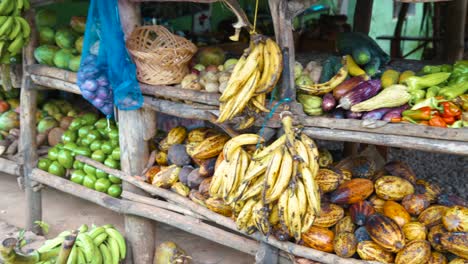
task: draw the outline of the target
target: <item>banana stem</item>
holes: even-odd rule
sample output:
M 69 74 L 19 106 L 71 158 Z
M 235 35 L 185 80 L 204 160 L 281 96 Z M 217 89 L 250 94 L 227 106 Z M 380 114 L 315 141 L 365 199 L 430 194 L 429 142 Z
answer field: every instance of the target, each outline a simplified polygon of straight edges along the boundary
M 71 235 L 67 236 L 66 236 L 59 253 L 57 259 L 56 264 L 66 264 L 71 251 L 75 243 L 76 237 L 77 237 L 77 233 L 75 230 Z
M 38 262 L 39 262 L 39 254 L 36 252 L 31 253 L 33 254 L 28 255 L 24 255 L 15 251 L 14 248 L 15 248 L 17 243 L 17 239 L 12 237 L 4 239 L 0 247 L 0 254 L 5 262 L 7 264 L 34 264 Z

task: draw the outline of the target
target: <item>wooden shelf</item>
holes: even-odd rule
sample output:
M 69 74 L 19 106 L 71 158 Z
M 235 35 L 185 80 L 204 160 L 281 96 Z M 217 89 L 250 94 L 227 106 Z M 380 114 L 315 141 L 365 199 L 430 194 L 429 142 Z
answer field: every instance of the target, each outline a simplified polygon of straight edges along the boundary
M 21 165 L 16 162 L 5 158 L 1 158 L 0 156 L 0 172 L 1 172 L 14 176 L 20 176 L 21 170 Z

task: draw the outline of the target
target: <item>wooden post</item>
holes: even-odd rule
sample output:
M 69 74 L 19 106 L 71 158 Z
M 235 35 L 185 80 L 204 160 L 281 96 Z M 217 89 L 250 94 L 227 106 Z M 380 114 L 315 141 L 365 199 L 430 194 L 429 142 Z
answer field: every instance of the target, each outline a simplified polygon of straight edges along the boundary
M 403 28 L 403 24 L 406 19 L 407 12 L 409 7 L 409 3 L 401 3 L 401 7 L 399 12 L 398 17 L 397 23 L 394 32 L 394 38 L 391 42 L 391 57 L 394 58 L 400 58 L 402 57 L 401 44 L 401 40 L 400 40 L 402 28 Z
M 151 110 L 140 109 L 133 111 L 118 111 L 119 123 L 119 137 L 121 152 L 121 169 L 131 175 L 137 175 L 143 171 L 149 156 L 149 150 L 147 142 L 155 131 L 156 113 Z M 153 263 L 153 252 L 155 248 L 155 224 L 153 221 L 140 217 L 132 215 L 125 215 L 125 235 L 131 252 L 132 260 L 128 259 L 126 263 L 143 264 Z M 140 12 L 140 5 L 127 0 L 118 0 L 119 8 L 120 18 L 125 36 L 128 36 L 134 28 L 140 24 L 141 15 Z M 144 192 L 129 184 L 123 182 L 123 190 L 143 195 L 147 195 Z
M 23 171 L 26 199 L 26 229 L 32 231 L 37 234 L 41 234 L 41 228 L 34 222 L 42 220 L 42 202 L 40 190 L 34 190 L 35 183 L 30 178 L 31 172 L 37 162 L 36 125 L 36 102 L 37 92 L 34 88 L 30 76 L 26 70 L 27 66 L 34 63 L 34 48 L 37 42 L 37 33 L 33 21 L 34 13 L 31 9 L 27 14 L 26 17 L 31 26 L 31 35 L 29 43 L 23 50 L 23 70 L 22 85 L 20 97 L 21 110 L 20 115 L 20 144 L 19 149 L 23 159 Z
M 468 2 L 465 0 L 455 0 L 448 3 L 447 13 L 446 17 L 447 21 L 446 26 L 446 32 L 447 36 L 445 37 L 446 45 L 446 58 L 448 62 L 453 62 L 462 59 L 464 54 L 465 40 L 465 26 L 466 20 L 467 6 Z
M 279 263 L 279 250 L 276 248 L 264 242 L 260 242 L 260 246 L 255 257 L 255 263 L 258 264 L 274 264 Z
M 370 29 L 372 15 L 373 5 L 373 0 L 357 0 L 356 2 L 353 25 L 354 23 L 353 30 L 355 32 L 359 32 L 367 34 L 369 33 Z

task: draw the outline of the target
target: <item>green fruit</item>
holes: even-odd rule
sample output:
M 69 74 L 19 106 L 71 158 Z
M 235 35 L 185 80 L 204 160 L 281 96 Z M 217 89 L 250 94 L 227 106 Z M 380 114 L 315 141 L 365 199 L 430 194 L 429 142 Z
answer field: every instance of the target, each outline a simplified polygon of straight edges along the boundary
M 111 144 L 114 148 L 119 147 L 119 140 L 110 140 Z
M 116 161 L 108 157 L 104 162 L 104 166 L 105 165 L 111 168 L 115 169 L 119 169 L 120 165 L 119 162 Z
M 99 178 L 101 179 L 97 179 L 94 186 L 94 189 L 97 191 L 106 193 L 108 189 L 111 185 L 111 182 L 106 178 Z
M 96 180 L 97 180 L 95 176 L 91 175 L 86 175 L 83 180 L 83 185 L 88 188 L 93 189 L 94 189 L 94 187 Z
M 78 135 L 81 139 L 82 138 L 86 137 L 93 128 L 91 127 L 93 126 L 85 125 L 78 129 Z M 86 121 L 82 121 L 83 123 Z
M 120 196 L 122 192 L 122 188 L 120 184 L 112 184 L 107 190 L 107 194 L 111 196 L 116 198 L 120 197 Z
M 80 53 L 82 53 L 83 42 L 84 38 L 85 37 L 81 36 L 75 41 L 75 49 Z
M 83 34 L 85 32 L 86 24 L 86 17 L 80 16 L 72 16 L 70 20 L 70 25 L 71 27 L 75 32 Z
M 59 51 L 59 48 L 55 46 L 51 45 L 41 45 L 34 50 L 34 56 L 37 61 L 41 64 L 49 65 L 50 66 L 54 66 L 54 61 L 55 53 Z
M 64 149 L 71 151 L 73 156 L 75 155 L 75 151 L 77 147 L 78 148 L 77 144 L 73 142 L 69 142 L 67 143 L 63 146 L 63 150 Z
M 66 172 L 65 168 L 58 162 L 57 161 L 53 161 L 50 165 L 48 169 L 48 172 L 54 175 L 62 177 L 65 176 Z
M 95 122 L 94 126 L 98 129 L 103 129 L 107 128 L 107 120 L 106 118 L 103 118 L 99 119 L 99 120 Z
M 111 154 L 114 148 L 111 143 L 112 142 L 104 142 L 101 146 L 101 151 L 102 149 L 103 153 L 107 154 Z
M 79 117 L 77 118 L 76 118 L 71 122 L 69 128 L 68 126 L 68 130 L 74 131 L 79 129 L 83 124 L 82 125 L 83 120 Z
M 87 147 L 91 146 L 89 145 L 94 141 L 92 140 L 91 140 L 87 137 L 83 137 L 85 138 L 81 138 L 80 145 Z
M 97 115 L 93 113 L 85 113 L 87 114 L 83 114 L 81 117 L 83 120 L 85 125 L 89 125 L 90 126 L 94 125 L 94 124 L 98 119 L 98 115 Z
M 75 160 L 73 164 L 73 169 L 78 170 L 82 170 L 84 166 L 84 163 L 80 162 L 82 161 Z
M 69 60 L 68 69 L 74 72 L 78 72 L 80 66 L 81 60 L 81 55 L 77 55 L 75 56 L 71 56 L 73 57 Z
M 69 49 L 73 48 L 76 40 L 77 36 L 73 31 L 67 28 L 58 29 L 55 35 L 55 41 L 57 45 L 61 48 L 65 49 Z
M 45 171 L 48 171 L 50 164 L 51 166 L 52 161 L 49 159 L 45 158 L 38 160 L 38 168 Z
M 86 174 L 94 176 L 96 175 L 96 168 L 88 164 L 84 164 L 83 169 L 86 173 Z
M 41 45 L 44 44 L 49 44 L 54 45 L 55 43 L 55 38 L 54 40 L 55 35 L 55 31 L 52 28 L 48 27 L 41 27 L 39 30 L 39 42 Z
M 112 129 L 108 131 L 108 135 L 111 140 L 117 140 L 118 142 L 119 138 L 119 133 L 117 128 L 112 128 Z
M 64 149 L 64 144 L 63 143 L 59 143 L 56 145 L 54 146 L 60 150 Z
M 68 169 L 72 168 L 73 164 L 73 159 L 72 152 L 68 150 L 63 149 L 59 151 L 58 156 L 58 162 L 64 167 Z
M 88 148 L 83 146 L 80 146 L 76 148 L 74 152 L 75 152 L 75 155 L 79 155 L 89 157 L 91 156 L 91 152 Z
M 46 27 L 44 26 L 50 27 L 54 27 L 57 23 L 57 16 L 56 12 L 50 9 L 42 9 L 38 11 L 37 12 L 35 16 L 35 21 L 37 25 L 37 26 L 42 27 Z
M 100 140 L 97 140 L 93 141 L 90 145 L 90 147 L 89 145 L 91 151 L 95 151 L 101 149 L 102 143 L 102 141 Z
M 91 130 L 87 135 L 86 138 L 91 142 L 96 141 L 94 140 L 98 140 L 102 137 L 101 136 L 99 132 L 95 130 Z
M 51 129 L 59 126 L 59 124 L 53 117 L 49 116 L 47 116 L 38 122 L 37 128 L 37 132 L 40 133 L 46 133 L 46 132 L 51 130 Z M 7 111 L 6 113 L 8 113 Z
M 68 69 L 70 60 L 72 59 L 73 55 L 71 51 L 70 50 L 62 49 L 55 53 L 53 60 L 55 66 L 62 69 Z
M 86 173 L 84 171 L 80 170 L 74 170 L 71 175 L 70 178 L 71 181 L 78 184 L 82 185 L 85 177 L 86 177 Z
M 62 142 L 65 144 L 69 143 L 74 142 L 77 140 L 78 136 L 76 132 L 77 131 L 68 130 L 67 131 L 66 130 L 62 136 Z
M 52 160 L 53 161 L 57 160 L 58 158 L 59 149 L 57 147 L 53 147 L 49 149 L 48 154 L 48 159 Z
M 91 155 L 91 158 L 94 160 L 102 163 L 106 158 L 106 156 L 103 152 L 102 150 L 98 150 L 94 151 Z
M 112 183 L 116 184 L 120 184 L 122 181 L 121 179 L 113 175 L 110 175 L 109 173 L 108 178 Z
M 99 169 L 96 169 L 96 177 L 99 178 L 107 178 L 108 176 L 109 175 L 105 172 Z
M 115 160 L 120 160 L 120 148 L 118 147 L 114 149 L 113 150 L 111 154 L 111 158 Z

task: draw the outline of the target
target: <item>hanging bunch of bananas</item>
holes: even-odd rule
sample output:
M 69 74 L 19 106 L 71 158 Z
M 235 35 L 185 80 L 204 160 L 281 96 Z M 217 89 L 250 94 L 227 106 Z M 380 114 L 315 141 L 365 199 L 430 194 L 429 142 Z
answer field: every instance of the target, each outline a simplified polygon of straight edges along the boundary
M 250 47 L 246 49 L 234 68 L 226 88 L 220 98 L 220 113 L 217 122 L 222 123 L 233 118 L 243 112 L 249 116 L 249 117 L 239 125 L 238 129 L 244 129 L 252 125 L 255 121 L 254 114 L 262 112 L 270 112 L 265 106 L 266 94 L 272 91 L 281 76 L 283 65 L 282 60 L 283 60 L 281 51 L 276 42 L 261 35 L 253 35 Z
M 299 85 L 299 90 L 303 92 L 304 93 L 311 95 L 322 95 L 330 92 L 339 85 L 345 80 L 346 80 L 348 73 L 348 67 L 346 63 L 346 60 L 343 60 L 343 65 L 340 69 L 337 74 L 333 76 L 330 80 L 324 83 L 319 84 L 305 85 Z
M 9 64 L 12 58 L 16 55 L 21 53 L 23 47 L 29 39 L 31 31 L 29 23 L 20 15 L 24 10 L 28 10 L 30 6 L 29 0 L 2 0 L 0 3 L 0 55 L 2 64 Z
M 320 214 L 320 195 L 318 186 L 314 179 L 319 169 L 318 159 L 319 155 L 315 142 L 306 135 L 294 129 L 292 123 L 292 114 L 284 111 L 282 119 L 285 134 L 268 146 L 261 148 L 250 154 L 248 146 L 263 141 L 257 134 L 244 134 L 233 138 L 225 144 L 223 151 L 224 159 L 216 170 L 209 189 L 210 196 L 221 199 L 233 209 L 236 220 L 237 227 L 249 233 L 259 230 L 265 235 L 269 234 L 275 229 L 293 236 L 296 240 L 300 240 L 301 234 L 307 231 L 313 223 L 316 215 Z
M 84 225 L 80 228 L 75 243 L 68 257 L 67 264 L 89 263 L 116 264 L 121 262 L 126 257 L 126 246 L 124 237 L 115 228 L 110 225 L 95 227 L 88 231 L 88 226 Z M 37 250 L 38 256 L 48 256 L 48 259 L 39 258 L 38 264 L 41 263 L 55 263 L 55 260 L 58 255 L 66 236 L 72 235 L 72 231 L 64 231 L 55 238 L 46 241 L 44 245 Z

